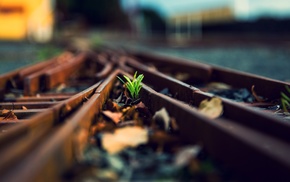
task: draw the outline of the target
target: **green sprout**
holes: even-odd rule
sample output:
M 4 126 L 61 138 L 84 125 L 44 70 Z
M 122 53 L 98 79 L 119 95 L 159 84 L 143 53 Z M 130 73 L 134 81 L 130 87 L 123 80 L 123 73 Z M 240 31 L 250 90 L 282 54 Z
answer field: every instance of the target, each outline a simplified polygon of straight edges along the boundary
M 286 108 L 290 107 L 290 99 L 285 93 L 281 92 L 281 100 L 282 108 L 285 113 L 288 113 L 288 109 Z M 287 86 L 285 86 L 286 89 L 289 94 L 290 92 L 290 88 Z
M 141 83 L 144 77 L 143 73 L 142 75 L 141 73 L 137 78 L 137 71 L 136 71 L 132 80 L 131 82 L 130 78 L 125 75 L 122 76 L 125 78 L 125 81 L 119 77 L 117 76 L 118 79 L 125 85 L 129 92 L 132 98 L 132 99 L 136 100 L 135 99 L 139 98 L 139 93 L 141 89 L 142 85 Z M 128 82 L 125 82 L 126 81 Z

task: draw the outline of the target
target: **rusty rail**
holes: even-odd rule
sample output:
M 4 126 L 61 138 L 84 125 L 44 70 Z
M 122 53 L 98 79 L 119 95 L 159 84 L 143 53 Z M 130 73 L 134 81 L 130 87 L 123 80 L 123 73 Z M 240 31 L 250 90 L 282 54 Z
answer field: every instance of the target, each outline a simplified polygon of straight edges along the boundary
M 101 82 L 97 82 L 92 85 L 87 85 L 87 89 L 79 93 L 70 94 L 62 93 L 43 93 L 42 90 L 37 89 L 37 96 L 28 96 L 32 93 L 28 93 L 27 96 L 23 96 L 10 98 L 4 98 L 0 105 L 4 109 L 10 109 L 19 118 L 16 120 L 10 120 L 0 123 L 1 132 L 0 143 L 1 147 L 0 152 L 2 156 L 5 156 L 0 165 L 0 171 L 3 172 L 5 171 L 22 157 L 29 152 L 32 148 L 36 146 L 39 140 L 46 135 L 55 127 L 60 123 L 64 121 L 65 118 L 74 112 L 85 102 L 90 99 L 90 98 Z M 45 75 L 49 78 L 46 82 L 41 82 L 42 85 L 46 85 L 50 81 L 50 77 L 54 77 L 59 74 L 60 67 L 65 71 L 72 68 L 76 71 L 82 66 L 79 62 L 86 62 L 86 57 L 84 53 L 81 54 L 76 56 L 76 59 L 74 59 L 68 64 L 68 60 L 61 64 L 58 63 L 59 67 L 52 67 L 48 70 L 57 70 L 53 74 Z M 45 74 L 46 70 L 37 66 L 37 69 L 25 68 L 22 70 L 15 72 L 15 74 L 26 72 L 26 78 L 20 78 L 25 81 L 32 75 L 38 74 L 39 70 Z M 64 72 L 64 76 L 59 84 L 68 82 L 69 75 Z M 53 59 L 53 61 L 63 58 L 62 54 L 59 59 Z M 47 64 L 40 64 L 46 68 Z M 4 88 L 9 91 L 10 88 Z M 61 66 L 64 64 L 69 66 Z M 19 86 L 19 90 L 23 87 Z M 68 59 L 72 58 L 70 55 Z M 99 68 L 100 71 L 103 68 Z M 46 91 L 50 91 L 47 88 Z
M 222 99 L 224 110 L 222 117 L 212 120 L 200 114 L 196 109 L 201 101 L 215 96 L 200 90 L 199 85 L 211 82 L 222 82 L 238 88 L 244 87 L 250 89 L 252 85 L 256 85 L 256 90 L 262 96 L 272 100 L 280 98 L 280 92 L 285 92 L 285 86 L 290 84 L 254 75 L 193 62 L 149 54 L 150 53 L 116 52 L 113 49 L 94 53 L 81 53 L 77 54 L 67 53 L 58 58 L 0 76 L 1 90 L 3 94 L 0 105 L 1 109 L 13 110 L 19 120 L 11 120 L 0 123 L 0 129 L 5 131 L 0 134 L 0 179 L 11 181 L 33 181 L 40 180 L 49 176 L 50 180 L 56 181 L 61 179 L 62 174 L 72 166 L 77 158 L 81 156 L 88 139 L 88 131 L 91 124 L 96 118 L 116 82 L 116 76 L 122 74 L 131 75 L 136 71 L 145 75 L 144 84 L 141 94 L 145 104 L 154 112 L 164 106 L 176 120 L 180 127 L 182 140 L 191 143 L 201 143 L 209 154 L 216 160 L 226 165 L 234 172 L 251 180 L 283 180 L 290 179 L 290 155 L 290 124 L 265 112 L 254 110 L 250 106 L 226 99 Z M 62 84 L 74 86 L 80 82 L 84 83 L 85 90 L 66 93 L 59 92 L 58 87 Z M 168 74 L 186 73 L 188 78 L 186 82 L 176 79 Z M 174 94 L 170 97 L 158 92 L 166 87 Z M 55 60 L 62 60 L 56 64 Z M 27 109 L 23 111 L 23 105 Z M 13 97 L 8 95 L 12 93 Z

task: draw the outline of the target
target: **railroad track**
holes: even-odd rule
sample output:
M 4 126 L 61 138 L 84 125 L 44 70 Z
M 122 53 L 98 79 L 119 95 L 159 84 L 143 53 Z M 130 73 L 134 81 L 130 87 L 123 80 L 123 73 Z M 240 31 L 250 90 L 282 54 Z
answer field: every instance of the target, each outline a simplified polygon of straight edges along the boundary
M 82 156 L 86 146 L 89 142 L 89 134 L 90 128 L 100 113 L 104 104 L 108 98 L 117 81 L 117 76 L 125 75 L 132 76 L 136 70 L 145 76 L 141 95 L 142 101 L 153 113 L 163 107 L 175 118 L 180 130 L 180 137 L 184 142 L 193 143 L 200 143 L 211 157 L 229 167 L 232 172 L 251 180 L 283 180 L 290 179 L 290 134 L 290 122 L 285 121 L 285 118 L 275 116 L 273 112 L 267 108 L 259 109 L 263 105 L 277 106 L 276 100 L 280 98 L 280 92 L 286 92 L 285 86 L 290 84 L 254 75 L 175 58 L 164 57 L 147 53 L 105 49 L 93 52 L 64 53 L 59 56 L 26 68 L 22 68 L 0 76 L 1 107 L 2 113 L 0 141 L 0 179 L 4 181 L 34 181 L 48 179 L 52 181 L 63 181 L 63 176 Z M 202 100 L 218 96 L 209 91 L 207 83 L 222 83 L 233 88 L 245 88 L 259 93 L 259 97 L 268 98 L 267 102 L 241 103 L 232 99 L 222 98 L 223 108 L 223 115 L 216 119 L 210 119 L 199 113 L 197 108 Z M 164 89 L 168 90 L 168 94 L 162 94 Z

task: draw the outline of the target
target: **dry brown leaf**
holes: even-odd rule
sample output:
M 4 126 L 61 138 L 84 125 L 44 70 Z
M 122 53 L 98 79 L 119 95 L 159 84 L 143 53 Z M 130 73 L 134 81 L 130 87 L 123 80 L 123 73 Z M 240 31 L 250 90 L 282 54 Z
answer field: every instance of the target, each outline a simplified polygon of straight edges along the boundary
M 212 119 L 214 119 L 218 117 L 222 114 L 223 110 L 222 101 L 220 98 L 215 97 L 210 100 L 210 101 L 207 99 L 203 100 L 200 104 L 198 109 L 200 113 L 201 113 Z
M 66 84 L 64 83 L 62 83 L 56 87 L 56 93 L 59 93 L 66 88 Z
M 117 103 L 112 101 L 113 100 L 108 100 L 106 104 L 107 110 L 114 111 L 112 112 L 120 111 L 120 107 Z
M 138 118 L 138 113 L 136 112 L 134 107 L 128 107 L 122 110 L 123 114 L 123 120 L 129 120 L 133 119 L 133 120 Z
M 96 123 L 97 124 L 92 125 L 90 130 L 91 130 L 92 135 L 94 135 L 98 132 L 111 132 L 115 130 L 116 126 L 114 123 L 105 121 L 106 120 L 101 120 Z
M 255 92 L 254 87 L 255 89 L 255 85 L 252 85 L 251 90 L 253 97 L 259 102 L 265 102 L 266 100 L 267 99 L 263 99 L 261 96 L 257 96 L 259 95 Z
M 105 133 L 102 138 L 102 145 L 105 150 L 111 154 L 114 154 L 119 152 L 128 147 L 135 147 L 141 144 L 144 144 L 148 142 L 148 131 L 145 129 L 140 127 L 134 126 L 129 126 L 122 128 L 116 129 L 114 133 Z
M 157 71 L 158 70 L 155 65 L 151 64 L 149 64 L 148 67 L 149 70 L 152 71 Z
M 16 116 L 12 110 L 10 110 L 10 111 L 4 114 L 4 116 L 3 120 L 18 120 L 17 116 Z
M 126 120 L 128 121 L 123 121 L 118 123 L 117 127 L 122 128 L 120 127 L 132 126 L 136 126 L 138 124 L 136 120 Z
M 138 108 L 142 108 L 142 109 L 147 107 L 145 105 L 142 101 L 137 104 L 135 106 L 136 110 Z
M 172 130 L 174 131 L 178 131 L 179 129 L 179 127 L 175 118 L 172 117 L 170 121 L 172 122 L 170 122 Z
M 183 73 L 180 72 L 176 73 L 174 77 L 178 80 L 184 81 L 189 79 L 190 78 L 190 74 L 186 73 Z
M 198 155 L 201 150 L 201 147 L 198 145 L 194 145 L 196 146 L 190 146 L 182 148 L 176 155 L 175 158 L 174 164 L 177 166 L 181 166 L 181 167 L 185 166 L 190 162 L 192 158 L 194 158 Z
M 11 111 L 7 109 L 3 109 L 2 111 L 2 115 L 4 115 L 8 113 L 9 112 Z
M 210 89 L 215 89 L 224 90 L 231 89 L 231 86 L 227 84 L 219 82 L 209 82 L 211 83 L 207 84 L 207 87 Z
M 105 115 L 105 116 L 109 118 L 114 122 L 117 124 L 118 123 L 119 123 L 123 114 L 120 112 L 112 112 L 108 110 L 104 111 L 101 112 Z
M 164 131 L 158 130 L 150 134 L 150 142 L 152 143 L 156 143 L 160 145 L 166 144 L 175 143 L 179 141 L 178 137 L 177 137 L 173 135 L 171 135 Z
M 170 121 L 170 117 L 166 109 L 164 107 L 162 108 L 158 111 L 156 111 L 153 117 L 153 119 L 155 123 L 156 124 L 160 126 L 162 126 L 162 127 L 166 132 L 169 128 Z
M 135 108 L 138 113 L 138 116 L 140 116 L 144 118 L 151 118 L 152 116 L 151 112 L 149 110 L 142 101 L 135 105 Z

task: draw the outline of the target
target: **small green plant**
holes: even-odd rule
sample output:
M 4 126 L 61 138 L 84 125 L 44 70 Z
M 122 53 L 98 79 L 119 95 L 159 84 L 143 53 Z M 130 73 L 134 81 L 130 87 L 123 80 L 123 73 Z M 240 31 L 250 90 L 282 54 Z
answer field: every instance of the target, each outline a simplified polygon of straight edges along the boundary
M 288 111 L 288 107 L 290 107 L 290 99 L 285 93 L 281 92 L 281 102 L 282 108 L 285 113 L 286 113 L 290 112 Z M 290 94 L 290 88 L 287 86 L 285 86 L 286 89 L 289 94 Z
M 131 82 L 130 78 L 125 75 L 122 76 L 125 78 L 125 81 L 121 78 L 117 76 L 118 79 L 125 85 L 128 90 L 130 94 L 132 99 L 134 100 L 138 98 L 139 98 L 139 93 L 141 89 L 142 85 L 141 83 L 144 77 L 143 73 L 142 75 L 141 73 L 138 77 L 137 75 L 137 71 L 136 71 L 132 80 Z

